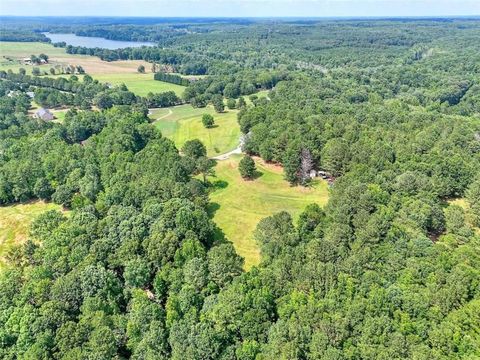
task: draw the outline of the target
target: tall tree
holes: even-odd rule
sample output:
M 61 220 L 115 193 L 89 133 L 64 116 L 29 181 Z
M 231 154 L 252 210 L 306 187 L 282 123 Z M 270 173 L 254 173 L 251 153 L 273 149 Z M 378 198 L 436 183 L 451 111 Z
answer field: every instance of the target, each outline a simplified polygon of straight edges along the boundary
M 254 177 L 256 169 L 255 163 L 251 156 L 247 155 L 245 155 L 241 160 L 239 163 L 239 171 L 242 178 L 247 179 L 251 179 Z
M 314 165 L 312 156 L 310 150 L 303 148 L 301 151 L 300 155 L 301 161 L 299 175 L 301 184 L 306 185 L 311 180 L 310 173 L 313 168 L 313 164 Z

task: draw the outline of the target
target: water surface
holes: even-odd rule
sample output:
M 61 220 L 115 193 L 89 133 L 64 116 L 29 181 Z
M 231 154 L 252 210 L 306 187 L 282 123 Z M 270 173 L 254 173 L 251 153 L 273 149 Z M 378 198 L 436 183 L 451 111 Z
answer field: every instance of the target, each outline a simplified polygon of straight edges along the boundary
M 141 42 L 127 41 L 111 40 L 99 37 L 94 37 L 78 36 L 74 34 L 70 33 L 63 34 L 57 33 L 50 33 L 46 32 L 44 35 L 51 39 L 52 43 L 64 42 L 68 45 L 76 46 L 80 46 L 90 48 L 96 48 L 94 47 L 109 49 L 115 49 L 131 47 L 154 46 L 155 44 L 151 42 Z

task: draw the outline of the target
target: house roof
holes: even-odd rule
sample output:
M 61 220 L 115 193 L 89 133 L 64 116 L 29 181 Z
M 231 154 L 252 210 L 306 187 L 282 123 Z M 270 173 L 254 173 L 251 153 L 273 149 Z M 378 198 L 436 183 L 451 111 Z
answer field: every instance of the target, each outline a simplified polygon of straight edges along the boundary
M 49 116 L 53 116 L 53 115 L 49 110 L 44 108 L 40 108 L 36 113 L 36 115 L 40 117 Z

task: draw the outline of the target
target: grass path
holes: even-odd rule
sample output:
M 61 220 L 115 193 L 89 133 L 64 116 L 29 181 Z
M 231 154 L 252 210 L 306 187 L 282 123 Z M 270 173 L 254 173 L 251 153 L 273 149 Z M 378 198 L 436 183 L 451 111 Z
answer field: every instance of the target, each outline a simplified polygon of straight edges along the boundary
M 216 168 L 216 176 L 209 179 L 215 185 L 215 189 L 210 196 L 211 203 L 209 209 L 214 221 L 224 234 L 226 238 L 232 241 L 239 255 L 245 258 L 245 268 L 249 269 L 260 262 L 260 253 L 258 247 L 253 238 L 253 231 L 260 220 L 279 211 L 287 211 L 292 215 L 295 221 L 307 205 L 311 203 L 317 203 L 322 206 L 328 202 L 328 184 L 322 180 L 316 180 L 311 188 L 297 187 L 291 187 L 283 178 L 283 171 L 281 167 L 264 163 L 261 159 L 256 158 L 257 169 L 261 174 L 255 181 L 246 181 L 241 178 L 238 171 L 238 164 L 242 155 L 233 155 L 228 159 L 218 162 Z

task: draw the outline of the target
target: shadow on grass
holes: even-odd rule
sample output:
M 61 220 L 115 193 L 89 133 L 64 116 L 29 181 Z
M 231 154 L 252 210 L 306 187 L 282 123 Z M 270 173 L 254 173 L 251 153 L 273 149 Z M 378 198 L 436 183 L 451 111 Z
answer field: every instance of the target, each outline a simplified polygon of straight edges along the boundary
M 224 243 L 229 242 L 229 241 L 226 236 L 222 229 L 215 225 L 214 232 L 213 241 L 214 239 L 214 244 L 217 245 Z
M 253 175 L 252 180 L 256 180 L 261 177 L 263 176 L 263 172 L 256 170 L 255 170 Z
M 212 182 L 211 183 L 211 187 L 213 191 L 220 189 L 224 189 L 228 187 L 228 182 L 223 180 L 216 180 Z
M 214 223 L 214 228 L 213 230 L 214 234 L 213 239 L 213 243 L 216 245 L 227 242 L 229 242 L 229 241 L 226 236 L 222 229 L 220 228 L 215 224 Z M 212 219 L 218 209 L 220 209 L 220 204 L 213 202 L 212 202 L 207 205 L 207 212 L 210 218 Z
M 255 170 L 253 176 L 250 178 L 242 178 L 246 181 L 254 181 L 258 179 L 264 175 L 264 173 L 257 170 Z
M 213 202 L 209 202 L 206 208 L 207 213 L 210 218 L 213 218 L 217 210 L 220 209 L 220 204 Z

